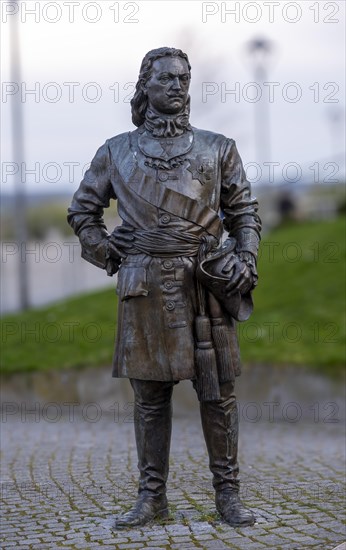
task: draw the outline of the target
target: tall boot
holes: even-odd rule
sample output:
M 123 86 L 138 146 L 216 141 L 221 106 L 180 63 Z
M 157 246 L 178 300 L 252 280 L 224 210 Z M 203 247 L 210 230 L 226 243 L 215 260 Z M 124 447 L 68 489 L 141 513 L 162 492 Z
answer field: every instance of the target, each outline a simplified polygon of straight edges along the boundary
M 130 379 L 135 394 L 134 421 L 139 473 L 140 471 L 138 495 L 136 503 L 129 511 L 115 520 L 115 528 L 140 526 L 154 519 L 168 517 L 168 504 L 166 496 L 166 484 L 169 468 L 169 458 L 172 420 L 172 411 L 171 400 L 173 384 L 165 382 L 146 381 Z
M 254 514 L 241 503 L 239 496 L 239 480 L 237 479 L 239 470 L 237 459 L 239 422 L 235 396 L 233 392 L 233 383 L 225 383 L 220 386 L 221 400 L 200 403 L 202 425 L 209 456 L 209 463 L 210 469 L 213 474 L 213 485 L 216 492 L 215 501 L 217 510 L 227 523 L 234 527 L 253 525 L 255 521 Z

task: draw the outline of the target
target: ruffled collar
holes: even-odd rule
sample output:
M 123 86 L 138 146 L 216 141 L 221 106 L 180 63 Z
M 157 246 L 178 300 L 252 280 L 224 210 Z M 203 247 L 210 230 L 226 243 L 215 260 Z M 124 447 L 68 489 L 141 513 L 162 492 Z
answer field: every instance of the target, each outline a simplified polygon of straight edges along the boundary
M 160 137 L 170 138 L 177 137 L 192 129 L 189 123 L 189 101 L 183 111 L 175 115 L 165 115 L 157 113 L 153 109 L 147 108 L 144 125 L 153 137 L 162 138 Z

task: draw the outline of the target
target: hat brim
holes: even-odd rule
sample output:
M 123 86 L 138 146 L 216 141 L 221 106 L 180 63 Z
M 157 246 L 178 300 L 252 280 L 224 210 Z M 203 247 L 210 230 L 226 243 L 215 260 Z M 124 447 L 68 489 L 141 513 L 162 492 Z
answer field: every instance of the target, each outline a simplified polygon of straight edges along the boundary
M 227 239 L 223 246 L 214 253 L 210 254 L 208 257 L 198 264 L 196 272 L 197 279 L 216 297 L 223 309 L 227 311 L 232 317 L 238 321 L 246 321 L 250 316 L 253 310 L 253 303 L 251 293 L 242 294 L 238 291 L 232 292 L 226 290 L 226 285 L 230 282 L 230 277 L 225 275 L 222 270 L 234 255 L 236 242 L 235 239 Z

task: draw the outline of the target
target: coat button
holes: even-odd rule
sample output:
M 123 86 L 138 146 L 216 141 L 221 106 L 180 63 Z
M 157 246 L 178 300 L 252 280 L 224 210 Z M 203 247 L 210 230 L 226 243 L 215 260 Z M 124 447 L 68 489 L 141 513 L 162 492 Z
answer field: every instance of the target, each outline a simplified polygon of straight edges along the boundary
M 167 214 L 164 214 L 160 219 L 161 223 L 166 224 L 167 224 L 171 221 L 171 217 Z
M 169 260 L 165 260 L 163 263 L 163 267 L 168 270 L 169 268 L 170 270 L 173 266 L 173 261 Z
M 167 301 L 165 306 L 166 308 L 166 310 L 171 311 L 175 309 L 175 303 L 172 301 Z
M 169 280 L 164 282 L 164 287 L 167 289 L 171 289 L 173 286 L 173 281 Z
M 163 172 L 161 173 L 160 173 L 158 177 L 161 182 L 164 182 L 168 180 L 169 176 L 167 173 Z

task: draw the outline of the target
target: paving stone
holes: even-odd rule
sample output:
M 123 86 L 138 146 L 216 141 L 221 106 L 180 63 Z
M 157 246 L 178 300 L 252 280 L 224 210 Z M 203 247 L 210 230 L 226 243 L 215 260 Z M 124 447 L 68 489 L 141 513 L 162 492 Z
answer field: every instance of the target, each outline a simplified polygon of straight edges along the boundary
M 345 505 L 342 493 L 343 472 L 342 423 L 332 427 L 321 423 L 316 426 L 302 422 L 292 425 L 243 422 L 240 433 L 240 462 L 244 501 L 257 514 L 256 526 L 235 530 L 220 520 L 214 506 L 208 461 L 199 418 L 192 415 L 174 419 L 168 496 L 172 512 L 169 521 L 119 532 L 110 530 L 115 514 L 121 513 L 134 501 L 138 474 L 136 468 L 137 459 L 132 424 L 115 423 L 105 417 L 97 424 L 83 422 L 23 423 L 13 419 L 2 426 L 2 443 L 4 451 L 2 465 L 2 495 L 5 500 L 2 522 L 2 547 L 23 550 L 70 548 L 74 550 L 143 548 L 148 549 L 190 548 L 252 550 L 267 548 L 332 550 L 345 540 L 342 519 Z M 326 487 L 334 489 L 328 498 Z M 215 519 L 206 522 L 208 516 Z
M 166 547 L 170 545 L 170 543 L 168 539 L 162 539 L 161 541 L 157 541 L 149 540 L 147 544 L 148 544 L 148 547 L 151 547 L 157 549 L 162 547 Z
M 142 548 L 143 548 L 143 543 L 133 542 L 134 543 L 130 542 L 132 543 L 121 544 L 120 547 L 123 549 Z

